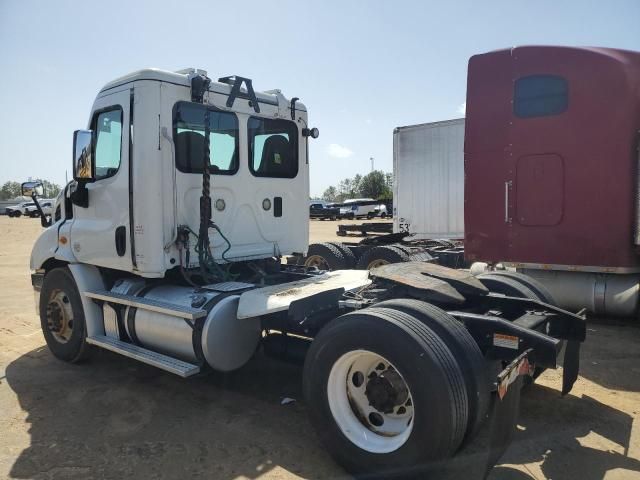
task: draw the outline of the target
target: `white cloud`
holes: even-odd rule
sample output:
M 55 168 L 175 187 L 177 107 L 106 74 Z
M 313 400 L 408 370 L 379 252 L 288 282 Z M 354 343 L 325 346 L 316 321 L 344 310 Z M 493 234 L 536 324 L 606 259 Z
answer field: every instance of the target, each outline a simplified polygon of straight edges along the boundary
M 351 157 L 353 153 L 349 148 L 336 144 L 330 144 L 328 147 L 328 152 L 329 156 L 336 158 L 343 159 Z
M 457 111 L 459 114 L 464 116 L 466 113 L 466 102 L 462 102 L 464 103 L 460 104 L 457 110 Z

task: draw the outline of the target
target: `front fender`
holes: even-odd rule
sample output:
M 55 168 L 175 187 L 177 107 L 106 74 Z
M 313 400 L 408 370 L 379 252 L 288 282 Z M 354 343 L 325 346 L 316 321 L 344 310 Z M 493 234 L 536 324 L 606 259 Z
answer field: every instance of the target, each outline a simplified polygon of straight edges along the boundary
M 41 269 L 46 261 L 52 258 L 63 261 L 67 263 L 77 263 L 77 260 L 73 254 L 70 244 L 69 238 L 70 222 L 66 222 L 62 219 L 44 230 L 36 240 L 32 249 L 30 260 L 30 268 L 32 271 Z M 60 241 L 62 235 L 66 240 L 64 243 Z
M 53 225 L 50 227 L 45 229 L 36 240 L 32 248 L 30 260 L 30 268 L 32 271 L 41 269 L 44 263 L 49 259 L 55 257 L 56 251 L 58 247 L 58 225 Z

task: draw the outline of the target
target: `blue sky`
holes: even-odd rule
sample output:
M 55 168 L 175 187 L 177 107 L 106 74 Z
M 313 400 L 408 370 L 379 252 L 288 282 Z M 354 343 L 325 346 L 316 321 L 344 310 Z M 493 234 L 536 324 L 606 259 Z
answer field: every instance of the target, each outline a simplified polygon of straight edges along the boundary
M 477 1 L 339 1 L 207 2 L 115 1 L 104 2 L 0 0 L 0 183 L 35 176 L 63 183 L 71 159 L 72 130 L 85 127 L 94 96 L 104 83 L 130 71 L 150 66 L 174 70 L 186 67 L 206 68 L 212 78 L 233 74 L 251 77 L 257 90 L 280 88 L 287 97 L 298 96 L 308 106 L 311 124 L 320 128 L 320 138 L 311 144 L 311 192 L 314 196 L 343 178 L 370 171 L 370 157 L 374 157 L 376 169 L 392 170 L 392 134 L 394 127 L 459 117 L 465 94 L 467 60 L 473 54 L 517 45 L 538 44 L 590 45 L 640 50 L 640 1 L 543 0 Z

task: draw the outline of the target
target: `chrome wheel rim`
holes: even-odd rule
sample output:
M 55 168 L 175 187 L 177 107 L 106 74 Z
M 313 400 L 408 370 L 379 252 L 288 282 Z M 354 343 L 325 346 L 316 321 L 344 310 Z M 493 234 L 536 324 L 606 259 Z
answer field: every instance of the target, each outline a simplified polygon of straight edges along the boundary
M 354 444 L 363 450 L 373 453 L 391 453 L 406 443 L 412 432 L 414 421 L 414 405 L 410 389 L 402 376 L 394 366 L 381 355 L 365 350 L 355 350 L 344 354 L 335 362 L 329 375 L 327 390 L 329 407 L 336 423 L 344 435 Z
M 70 300 L 67 294 L 63 290 L 55 289 L 51 293 L 46 310 L 47 328 L 57 342 L 64 344 L 70 340 L 73 330 L 73 312 Z
M 382 259 L 378 259 L 371 262 L 370 262 L 368 266 L 368 270 L 369 270 L 385 265 L 389 264 L 390 262 L 386 260 Z
M 325 258 L 319 255 L 311 255 L 305 260 L 304 267 L 316 267 L 321 270 L 329 270 L 329 266 Z

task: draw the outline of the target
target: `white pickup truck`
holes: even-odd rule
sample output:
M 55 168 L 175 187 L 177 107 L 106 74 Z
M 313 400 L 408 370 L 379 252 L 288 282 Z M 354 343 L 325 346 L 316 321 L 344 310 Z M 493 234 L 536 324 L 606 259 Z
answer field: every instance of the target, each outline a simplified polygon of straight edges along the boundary
M 43 212 L 47 216 L 51 216 L 53 213 L 53 205 L 56 199 L 44 199 L 39 201 Z M 39 216 L 38 210 L 35 204 L 32 202 L 25 207 L 23 214 L 32 218 L 35 218 Z
M 27 208 L 31 208 L 36 209 L 35 202 L 23 202 L 6 208 L 6 214 L 10 217 L 19 217 L 26 214 Z

